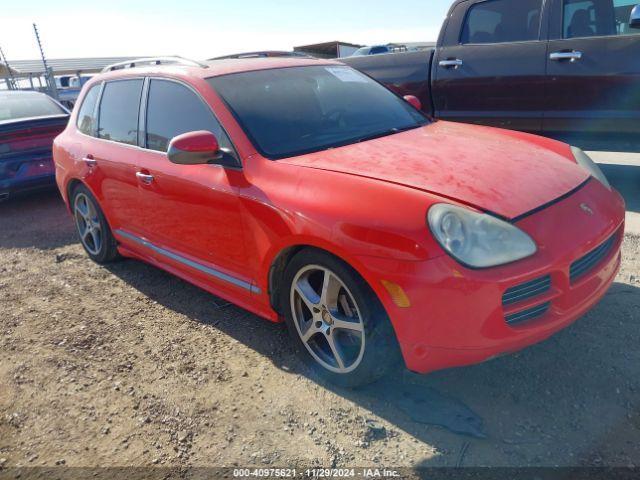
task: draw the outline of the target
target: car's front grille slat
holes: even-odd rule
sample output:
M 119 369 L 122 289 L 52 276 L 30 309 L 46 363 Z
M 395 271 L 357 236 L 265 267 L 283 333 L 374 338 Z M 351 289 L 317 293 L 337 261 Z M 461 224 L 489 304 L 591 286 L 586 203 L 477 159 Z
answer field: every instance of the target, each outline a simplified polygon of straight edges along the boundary
M 517 324 L 540 317 L 547 313 L 550 306 L 550 302 L 547 302 L 528 309 L 505 316 L 506 321 L 509 325 L 513 325 Z
M 590 271 L 606 257 L 615 243 L 615 236 L 612 236 L 599 246 L 571 264 L 570 269 L 570 280 L 572 283 Z
M 528 282 L 510 288 L 505 291 L 502 298 L 503 305 L 508 305 L 541 295 L 547 292 L 551 287 L 551 279 L 550 275 L 546 275 L 546 276 L 538 278 Z

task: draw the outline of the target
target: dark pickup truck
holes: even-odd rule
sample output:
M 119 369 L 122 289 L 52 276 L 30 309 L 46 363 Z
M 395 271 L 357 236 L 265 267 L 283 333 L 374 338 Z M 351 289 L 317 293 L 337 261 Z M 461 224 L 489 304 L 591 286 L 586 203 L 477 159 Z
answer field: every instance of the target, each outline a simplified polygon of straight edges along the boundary
M 520 130 L 559 139 L 587 149 L 598 150 L 640 151 L 640 6 L 637 0 L 456 0 L 447 14 L 435 49 L 425 51 L 347 58 L 342 61 L 380 81 L 399 94 L 417 96 L 425 112 L 436 118 Z

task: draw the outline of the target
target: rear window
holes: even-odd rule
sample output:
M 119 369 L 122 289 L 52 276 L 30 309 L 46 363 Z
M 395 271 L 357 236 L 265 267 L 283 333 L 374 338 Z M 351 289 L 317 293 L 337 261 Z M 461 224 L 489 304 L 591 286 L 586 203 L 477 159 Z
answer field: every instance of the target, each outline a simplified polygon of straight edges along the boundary
M 100 105 L 99 114 L 98 137 L 104 139 L 132 145 L 137 144 L 138 126 L 138 114 L 143 80 L 138 78 L 133 80 L 121 80 L 109 82 L 105 85 Z
M 96 125 L 95 112 L 95 108 L 99 93 L 99 85 L 94 85 L 85 96 L 77 117 L 77 128 L 83 133 L 87 135 L 94 135 Z
M 0 121 L 12 120 L 17 119 L 67 114 L 67 112 L 63 109 L 50 98 L 45 95 L 26 94 L 24 95 L 18 94 L 0 95 Z
M 542 0 L 491 0 L 485 2 L 477 3 L 470 8 L 466 18 L 462 33 L 461 43 L 465 44 L 502 43 L 538 40 L 542 5 Z

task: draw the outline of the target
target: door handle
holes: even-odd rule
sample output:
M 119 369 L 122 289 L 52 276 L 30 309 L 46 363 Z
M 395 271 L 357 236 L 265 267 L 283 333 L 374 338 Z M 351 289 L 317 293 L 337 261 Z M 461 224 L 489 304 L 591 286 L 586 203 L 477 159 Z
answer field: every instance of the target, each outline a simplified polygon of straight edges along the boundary
M 448 60 L 443 60 L 439 62 L 439 66 L 445 68 L 449 68 L 453 67 L 454 68 L 458 68 L 462 66 L 463 65 L 463 61 L 459 59 L 446 59 Z
M 140 182 L 141 182 L 148 185 L 152 183 L 154 179 L 153 175 L 142 173 L 144 172 L 136 172 L 136 176 Z
M 573 51 L 555 52 L 550 54 L 549 59 L 556 61 L 568 60 L 571 62 L 575 62 L 582 59 L 583 53 L 579 51 Z
M 93 155 L 89 154 L 88 154 L 82 159 L 88 167 L 94 167 L 97 165 L 97 161 L 94 159 Z

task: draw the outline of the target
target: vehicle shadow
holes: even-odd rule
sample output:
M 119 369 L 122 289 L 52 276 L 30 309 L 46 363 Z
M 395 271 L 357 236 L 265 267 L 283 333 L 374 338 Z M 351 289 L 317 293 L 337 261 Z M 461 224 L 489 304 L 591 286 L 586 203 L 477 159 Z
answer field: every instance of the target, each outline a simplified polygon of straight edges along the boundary
M 579 321 L 542 343 L 515 354 L 503 357 L 475 366 L 419 375 L 400 369 L 387 379 L 364 389 L 350 390 L 336 387 L 325 382 L 298 360 L 292 350 L 284 326 L 260 319 L 154 267 L 131 259 L 108 266 L 111 272 L 154 301 L 195 321 L 221 331 L 267 358 L 276 366 L 290 373 L 302 375 L 373 413 L 422 442 L 439 448 L 441 444 L 458 445 L 459 451 L 446 450 L 449 455 L 437 455 L 424 466 L 475 464 L 502 462 L 541 463 L 550 451 L 554 462 L 559 461 L 555 455 L 566 455 L 567 462 L 589 462 L 588 455 L 595 447 L 640 440 L 640 426 L 628 421 L 629 415 L 638 415 L 640 404 L 636 395 L 640 390 L 640 351 L 637 347 L 640 336 L 637 321 L 640 317 L 640 287 L 616 282 L 601 303 Z M 384 427 L 372 425 L 372 437 L 387 435 Z
M 599 164 L 600 167 L 612 186 L 617 189 L 624 198 L 626 203 L 626 211 L 640 212 L 640 168 L 634 165 L 614 164 Z
M 0 202 L 0 248 L 26 248 L 33 247 L 44 250 L 52 249 L 78 242 L 76 233 L 71 216 L 68 212 L 57 189 L 52 188 L 13 196 L 4 201 Z

